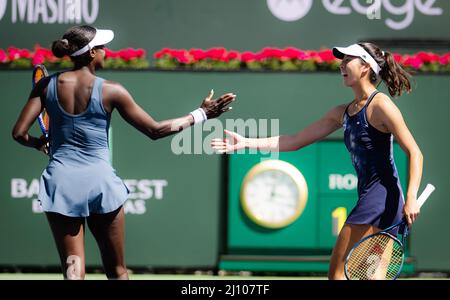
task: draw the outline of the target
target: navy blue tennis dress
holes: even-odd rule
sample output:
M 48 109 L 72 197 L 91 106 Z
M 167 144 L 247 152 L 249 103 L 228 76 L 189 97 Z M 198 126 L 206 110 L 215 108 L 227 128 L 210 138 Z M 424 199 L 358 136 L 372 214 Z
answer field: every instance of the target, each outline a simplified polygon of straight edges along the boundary
M 45 101 L 45 107 L 50 117 L 50 126 L 51 144 L 50 149 L 51 157 L 48 165 L 41 176 L 39 193 L 38 198 L 45 212 L 53 212 L 72 217 L 88 217 L 91 213 L 102 214 L 116 210 L 126 201 L 129 191 L 123 182 L 116 174 L 110 163 L 108 143 L 108 132 L 111 115 L 105 111 L 102 102 L 102 91 L 103 79 L 96 77 L 87 109 L 81 114 L 75 115 L 65 112 L 58 101 L 57 90 L 57 82 L 59 73 L 52 75 L 47 88 L 47 95 Z
M 364 107 L 356 114 L 351 117 L 348 113 L 348 105 L 344 114 L 344 138 L 346 146 L 351 155 L 352 162 L 357 174 L 358 180 L 358 200 L 356 205 L 347 218 L 346 223 L 353 224 L 369 224 L 384 229 L 400 221 L 403 216 L 402 212 L 404 204 L 404 198 L 393 156 L 393 137 L 391 133 L 384 133 L 371 126 L 367 119 L 367 108 L 370 103 L 378 91 L 374 91 L 368 99 Z

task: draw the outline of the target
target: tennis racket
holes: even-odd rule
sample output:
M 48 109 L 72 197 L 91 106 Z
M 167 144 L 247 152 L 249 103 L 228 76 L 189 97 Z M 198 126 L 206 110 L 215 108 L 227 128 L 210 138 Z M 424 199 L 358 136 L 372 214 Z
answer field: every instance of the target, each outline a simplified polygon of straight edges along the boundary
M 43 78 L 47 76 L 48 76 L 48 74 L 47 70 L 44 65 L 39 64 L 34 67 L 32 77 L 32 87 L 34 88 L 37 83 Z M 49 132 L 49 118 L 48 114 L 45 109 L 39 114 L 38 118 L 38 122 L 41 130 L 43 134 L 46 138 L 48 138 Z
M 408 231 L 404 217 L 402 221 L 379 232 L 363 238 L 353 247 L 347 256 L 344 267 L 345 275 L 348 280 L 395 280 L 400 274 L 404 261 L 404 247 Z M 420 208 L 435 189 L 432 184 L 428 184 L 417 200 Z M 388 231 L 401 226 L 405 227 L 400 240 Z

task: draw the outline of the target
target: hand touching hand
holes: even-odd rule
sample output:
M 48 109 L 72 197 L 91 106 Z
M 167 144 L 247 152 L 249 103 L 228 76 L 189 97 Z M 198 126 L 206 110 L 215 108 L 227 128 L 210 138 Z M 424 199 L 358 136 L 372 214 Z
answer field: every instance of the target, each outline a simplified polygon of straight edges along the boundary
M 228 107 L 228 105 L 234 101 L 235 101 L 236 97 L 236 95 L 232 93 L 228 93 L 221 96 L 217 99 L 212 99 L 214 92 L 212 89 L 209 94 L 204 100 L 201 105 L 201 107 L 204 111 L 208 119 L 215 118 L 219 117 L 222 113 L 226 112 L 232 109 L 232 107 Z

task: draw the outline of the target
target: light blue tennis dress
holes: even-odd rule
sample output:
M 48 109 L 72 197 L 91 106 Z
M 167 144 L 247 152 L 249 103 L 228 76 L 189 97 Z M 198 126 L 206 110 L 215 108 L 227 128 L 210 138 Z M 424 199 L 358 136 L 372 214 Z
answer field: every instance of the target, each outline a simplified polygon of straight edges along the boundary
M 57 90 L 58 73 L 52 75 L 47 88 L 47 95 L 45 101 L 45 107 L 49 114 L 51 143 L 50 148 L 51 157 L 48 165 L 41 176 L 39 193 L 38 198 L 45 212 L 53 212 L 72 217 L 88 217 L 91 213 L 102 214 L 114 211 L 126 201 L 129 191 L 123 182 L 116 174 L 111 165 L 108 144 L 108 132 L 111 115 L 105 111 L 102 102 L 102 87 L 104 79 L 96 77 L 87 109 L 83 113 L 76 115 L 65 112 L 58 101 Z

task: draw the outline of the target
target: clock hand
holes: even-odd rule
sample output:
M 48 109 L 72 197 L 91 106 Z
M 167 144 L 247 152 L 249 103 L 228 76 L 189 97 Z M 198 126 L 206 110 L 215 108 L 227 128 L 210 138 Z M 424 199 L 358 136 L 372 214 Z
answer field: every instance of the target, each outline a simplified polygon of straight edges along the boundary
M 275 191 L 276 187 L 275 184 L 272 184 L 271 186 L 272 188 L 270 194 L 270 200 L 272 201 L 275 195 L 276 195 Z
M 273 196 L 274 202 L 277 203 L 281 204 L 285 206 L 291 207 L 295 207 L 297 206 L 291 203 L 285 201 L 286 195 L 282 193 L 274 193 Z

